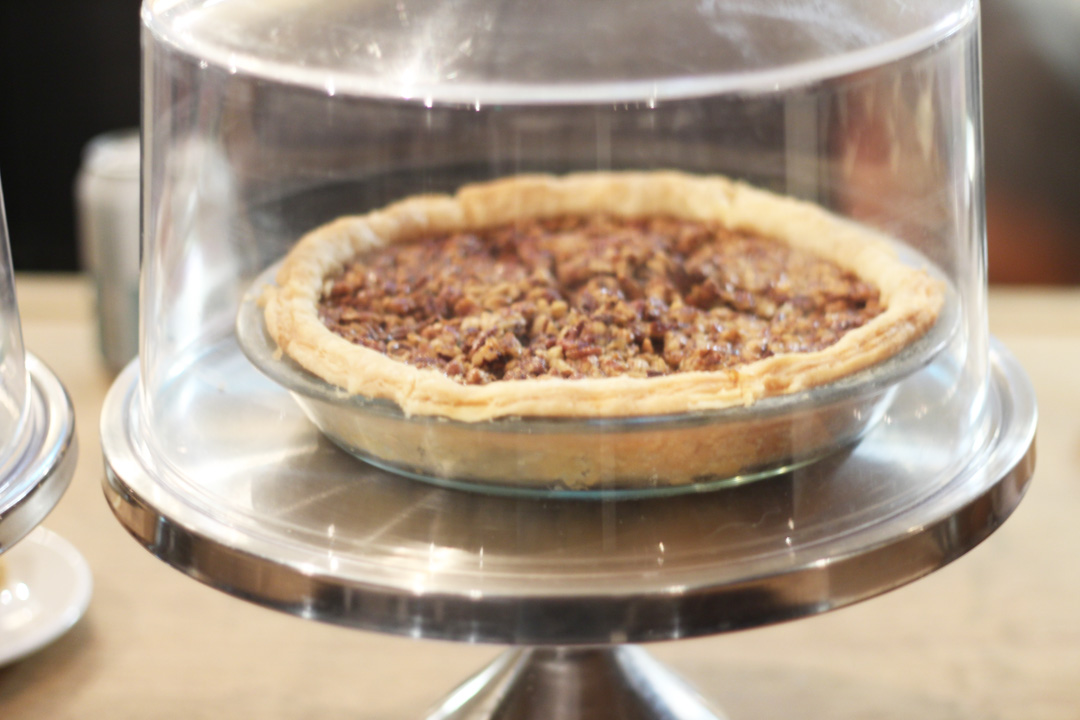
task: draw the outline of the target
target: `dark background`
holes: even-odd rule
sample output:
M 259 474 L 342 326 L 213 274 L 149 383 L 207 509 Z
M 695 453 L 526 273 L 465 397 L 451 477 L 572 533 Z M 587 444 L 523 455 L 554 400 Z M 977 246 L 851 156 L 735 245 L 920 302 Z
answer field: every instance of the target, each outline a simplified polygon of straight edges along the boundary
M 78 266 L 72 186 L 86 141 L 102 132 L 136 126 L 139 120 L 139 0 L 95 0 L 58 2 L 0 0 L 0 169 L 8 215 L 15 270 L 74 271 Z M 991 281 L 998 282 L 1080 283 L 1080 86 L 1043 52 L 1043 38 L 1024 21 L 1022 7 L 1046 0 L 984 0 L 984 85 L 987 183 Z
M 106 131 L 139 125 L 139 0 L 71 0 L 47 3 L 41 0 L 0 0 L 0 167 L 15 270 L 73 270 L 77 268 L 73 186 L 83 147 L 89 138 Z

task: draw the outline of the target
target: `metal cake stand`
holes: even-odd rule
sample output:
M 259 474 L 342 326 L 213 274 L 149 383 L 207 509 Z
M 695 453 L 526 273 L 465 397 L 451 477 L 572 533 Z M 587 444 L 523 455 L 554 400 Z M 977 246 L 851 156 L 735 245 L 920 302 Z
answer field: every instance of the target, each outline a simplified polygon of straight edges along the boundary
M 706 635 L 793 619 L 842 607 L 908 583 L 954 560 L 991 534 L 1016 508 L 1033 473 L 1036 406 L 1032 386 L 1014 358 L 995 342 L 991 349 L 986 429 L 962 464 L 941 470 L 942 444 L 959 442 L 951 419 L 928 417 L 902 430 L 886 419 L 857 445 L 795 472 L 723 490 L 666 497 L 601 501 L 508 497 L 436 487 L 363 465 L 323 439 L 284 393 L 245 367 L 235 345 L 206 355 L 215 370 L 178 388 L 169 406 L 179 422 L 198 428 L 199 448 L 184 447 L 165 459 L 140 430 L 139 370 L 129 366 L 107 397 L 102 418 L 107 498 L 120 522 L 153 555 L 203 583 L 255 603 L 309 619 L 405 636 L 515 645 L 447 698 L 431 718 L 715 718 L 721 716 L 635 644 Z M 946 391 L 931 369 L 904 383 L 892 405 L 898 413 L 918 413 Z
M 51 370 L 34 355 L 27 353 L 25 357 L 29 378 L 29 405 L 19 437 L 15 442 L 12 455 L 0 477 L 0 554 L 21 540 L 42 521 L 55 506 L 67 488 L 73 475 L 77 457 L 74 411 L 66 390 Z

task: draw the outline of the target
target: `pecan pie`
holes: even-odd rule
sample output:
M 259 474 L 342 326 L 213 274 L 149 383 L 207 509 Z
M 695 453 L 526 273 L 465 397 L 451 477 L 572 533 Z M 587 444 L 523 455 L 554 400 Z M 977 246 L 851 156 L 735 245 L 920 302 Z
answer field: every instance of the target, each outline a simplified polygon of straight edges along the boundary
M 453 196 L 416 196 L 363 216 L 341 218 L 308 234 L 289 254 L 265 297 L 266 329 L 282 351 L 304 368 L 350 394 L 391 400 L 408 415 L 432 415 L 471 423 L 505 417 L 620 417 L 666 415 L 741 406 L 830 383 L 888 359 L 932 327 L 943 303 L 944 288 L 923 270 L 899 262 L 890 244 L 871 231 L 809 204 L 717 177 L 696 177 L 668 171 L 517 177 L 464 187 Z

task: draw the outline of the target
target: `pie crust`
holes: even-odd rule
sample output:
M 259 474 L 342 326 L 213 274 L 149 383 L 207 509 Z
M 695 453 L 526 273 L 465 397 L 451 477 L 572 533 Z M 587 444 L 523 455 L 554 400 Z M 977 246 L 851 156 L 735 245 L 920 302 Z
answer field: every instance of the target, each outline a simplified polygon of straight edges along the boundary
M 761 400 L 827 385 L 886 360 L 923 335 L 935 323 L 944 302 L 945 287 L 924 270 L 900 262 L 890 242 L 870 229 L 831 214 L 815 205 L 718 177 L 704 177 L 666 171 L 519 176 L 464 187 L 454 195 L 415 196 L 362 216 L 343 217 L 309 233 L 289 253 L 264 297 L 266 330 L 283 353 L 310 372 L 351 395 L 390 400 L 408 416 L 433 416 L 470 423 L 509 417 L 540 418 L 616 418 L 669 415 L 750 406 Z M 721 371 L 681 372 L 659 377 L 541 378 L 496 381 L 481 385 L 461 384 L 437 370 L 414 367 L 340 337 L 327 328 L 317 310 L 330 278 L 341 272 L 347 262 L 377 247 L 441 233 L 488 228 L 527 219 L 596 214 L 628 218 L 665 216 L 720 224 L 728 228 L 779 240 L 832 262 L 879 289 L 882 312 L 822 350 L 777 355 Z

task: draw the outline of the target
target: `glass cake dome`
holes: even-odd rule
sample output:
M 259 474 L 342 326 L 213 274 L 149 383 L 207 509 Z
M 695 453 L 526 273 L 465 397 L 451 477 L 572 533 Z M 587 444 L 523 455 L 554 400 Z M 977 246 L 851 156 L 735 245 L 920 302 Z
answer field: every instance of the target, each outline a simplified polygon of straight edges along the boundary
M 59 500 L 71 480 L 77 456 L 73 407 L 63 385 L 37 357 L 25 350 L 15 288 L 2 187 L 0 187 L 0 555 L 21 540 L 43 520 Z
M 941 438 L 892 458 L 929 488 L 976 462 L 992 438 L 993 410 L 989 401 L 977 1 L 727 0 L 657 3 L 628 0 L 550 3 L 411 0 L 147 0 L 144 5 L 143 242 L 140 360 L 131 422 L 142 462 L 220 511 L 223 496 L 261 472 L 319 475 L 298 459 L 317 439 L 396 474 L 439 485 L 498 493 L 604 498 L 718 488 L 802 469 L 855 448 L 872 453 L 876 433 Z M 754 248 L 730 263 L 664 246 L 644 261 L 611 239 L 666 223 L 780 244 L 769 271 L 741 265 Z M 541 226 L 542 267 L 448 270 L 446 255 L 403 256 L 425 241 L 449 247 L 466 235 L 491 248 L 499 231 Z M 590 229 L 551 229 L 560 218 L 617 225 L 607 238 L 553 252 Z M 326 309 L 349 256 L 363 257 L 347 308 Z M 595 298 L 563 281 L 576 256 L 590 269 Z M 284 272 L 282 259 L 306 236 L 315 253 Z M 798 285 L 817 273 L 840 273 L 848 289 Z M 665 265 L 664 291 L 648 290 L 649 261 Z M 798 250 L 833 269 L 801 270 L 787 253 Z M 472 310 L 437 300 L 450 291 L 474 299 Z M 365 240 L 388 246 L 386 260 L 373 259 Z M 431 349 L 438 333 L 458 339 L 448 350 Z M 836 330 L 829 338 L 786 335 L 796 324 L 810 334 Z M 481 348 L 493 332 L 501 343 L 485 361 Z M 503 301 L 489 298 L 502 280 L 510 287 Z M 399 275 L 373 276 L 380 261 Z M 552 281 L 533 294 L 536 272 Z M 363 471 L 360 460 L 333 472 Z

